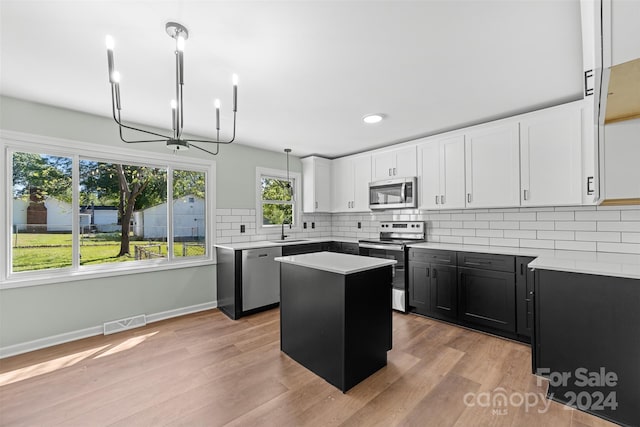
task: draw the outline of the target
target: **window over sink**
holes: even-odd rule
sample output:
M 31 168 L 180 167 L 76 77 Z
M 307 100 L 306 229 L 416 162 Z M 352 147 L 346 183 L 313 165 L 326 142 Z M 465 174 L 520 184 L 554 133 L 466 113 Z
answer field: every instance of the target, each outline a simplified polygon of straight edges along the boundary
M 280 228 L 282 224 L 291 225 L 291 228 L 298 227 L 299 215 L 300 186 L 301 180 L 299 173 L 289 172 L 288 177 L 286 171 L 261 168 L 256 168 L 256 197 L 257 201 L 256 210 L 256 215 L 257 227 L 267 232 Z

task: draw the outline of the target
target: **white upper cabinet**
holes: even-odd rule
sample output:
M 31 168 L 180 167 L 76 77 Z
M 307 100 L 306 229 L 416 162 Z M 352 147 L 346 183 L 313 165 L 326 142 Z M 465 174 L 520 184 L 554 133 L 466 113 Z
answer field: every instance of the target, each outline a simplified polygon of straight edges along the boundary
M 303 170 L 302 176 L 303 184 L 303 212 L 307 213 L 322 212 L 330 212 L 332 207 L 331 202 L 331 160 L 314 156 L 301 159 Z
M 571 104 L 566 106 L 549 109 L 527 115 L 520 122 L 520 165 L 521 187 L 520 200 L 522 206 L 540 206 L 579 205 L 582 201 L 582 110 L 579 105 Z
M 390 179 L 397 177 L 413 177 L 417 175 L 416 146 L 405 147 L 373 153 L 371 159 L 371 165 L 373 177 L 373 181 L 377 181 L 381 180 Z
M 371 180 L 371 155 L 357 155 L 333 160 L 332 169 L 332 212 L 351 212 L 368 211 L 368 185 Z
M 479 127 L 471 131 L 467 132 L 465 145 L 466 201 L 466 207 L 471 208 L 509 207 L 520 206 L 520 166 L 518 122 L 510 122 L 509 123 Z
M 419 204 L 420 209 L 453 209 L 465 207 L 465 144 L 464 134 L 440 139 L 433 139 L 418 145 L 419 181 L 419 189 L 420 193 Z

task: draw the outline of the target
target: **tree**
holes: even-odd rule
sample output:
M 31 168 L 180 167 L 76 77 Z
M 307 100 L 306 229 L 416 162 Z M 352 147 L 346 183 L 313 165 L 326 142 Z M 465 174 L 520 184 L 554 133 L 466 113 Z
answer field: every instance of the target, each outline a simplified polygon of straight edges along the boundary
M 29 194 L 30 190 L 34 189 L 38 191 L 40 197 L 49 196 L 54 197 L 60 200 L 70 203 L 72 199 L 72 159 L 68 157 L 63 157 L 19 152 L 13 153 L 12 163 L 13 187 L 14 197 L 20 197 Z
M 156 205 L 166 201 L 166 170 L 151 167 L 99 162 L 83 160 L 80 165 L 82 179 L 81 181 L 83 200 L 80 202 L 86 205 L 97 202 L 103 204 L 118 207 L 118 214 L 121 225 L 121 241 L 119 253 L 115 256 L 130 255 L 130 224 L 134 211 Z
M 263 220 L 263 224 L 293 224 L 292 196 L 293 190 L 290 186 L 287 180 L 263 177 L 261 181 Z M 286 202 L 284 203 L 276 203 L 278 202 Z

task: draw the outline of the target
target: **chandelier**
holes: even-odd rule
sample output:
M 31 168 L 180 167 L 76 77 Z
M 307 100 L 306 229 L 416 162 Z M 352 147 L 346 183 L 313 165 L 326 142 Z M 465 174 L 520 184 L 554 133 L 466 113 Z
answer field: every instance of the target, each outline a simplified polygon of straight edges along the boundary
M 185 42 L 188 38 L 188 29 L 177 22 L 168 22 L 165 27 L 168 35 L 176 41 L 175 58 L 176 56 L 175 99 L 171 100 L 172 120 L 173 135 L 169 136 L 124 124 L 121 118 L 120 73 L 115 70 L 113 53 L 114 41 L 111 36 L 106 36 L 109 81 L 111 86 L 112 108 L 113 117 L 119 128 L 119 135 L 121 140 L 126 143 L 165 142 L 167 147 L 172 150 L 187 150 L 192 147 L 213 155 L 217 155 L 219 151 L 219 144 L 229 144 L 234 141 L 236 131 L 237 91 L 238 77 L 234 74 L 232 79 L 233 87 L 233 133 L 231 139 L 227 141 L 220 141 L 220 102 L 217 98 L 214 103 L 216 120 L 216 140 L 183 139 L 184 110 L 183 105 L 184 65 L 184 48 Z M 151 135 L 161 139 L 127 140 L 123 135 L 123 129 L 129 129 Z M 216 144 L 216 151 L 209 151 L 193 143 L 205 143 Z

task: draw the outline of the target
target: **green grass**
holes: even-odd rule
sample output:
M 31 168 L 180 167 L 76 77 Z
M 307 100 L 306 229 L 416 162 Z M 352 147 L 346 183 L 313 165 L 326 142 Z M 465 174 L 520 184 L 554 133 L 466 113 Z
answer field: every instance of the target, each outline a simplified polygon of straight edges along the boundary
M 71 267 L 72 263 L 72 239 L 71 234 L 22 233 L 13 236 L 12 244 L 13 272 Z M 130 256 L 116 257 L 120 249 L 120 243 L 119 236 L 114 233 L 104 233 L 82 238 L 80 244 L 81 265 L 94 265 L 108 263 L 116 263 L 134 261 L 135 245 L 153 245 L 152 252 L 156 252 L 159 244 L 161 253 L 166 258 L 168 249 L 166 242 L 140 241 L 130 241 Z M 204 247 L 188 246 L 187 256 L 204 255 Z M 176 257 L 181 257 L 183 253 L 183 244 L 176 241 L 174 245 L 174 253 Z

